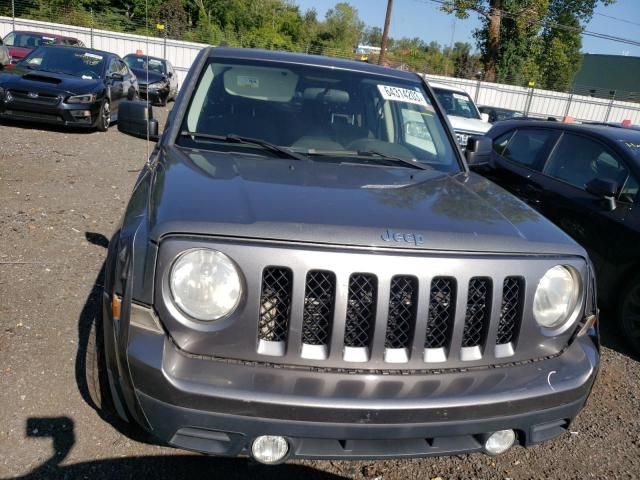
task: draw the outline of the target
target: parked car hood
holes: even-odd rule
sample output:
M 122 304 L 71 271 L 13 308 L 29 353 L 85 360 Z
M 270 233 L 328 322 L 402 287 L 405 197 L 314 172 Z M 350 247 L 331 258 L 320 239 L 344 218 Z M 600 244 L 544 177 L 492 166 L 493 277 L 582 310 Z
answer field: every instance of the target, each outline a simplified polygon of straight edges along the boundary
M 148 74 L 148 81 L 147 78 L 147 71 L 140 69 L 131 69 L 135 75 L 138 81 L 138 85 L 145 85 L 150 84 L 164 80 L 166 80 L 165 76 L 157 72 L 149 71 Z
M 33 49 L 24 47 L 21 47 L 9 46 L 9 52 L 11 56 L 14 60 L 18 60 L 23 58 L 29 54 Z
M 448 118 L 454 130 L 458 131 L 467 132 L 479 133 L 484 134 L 491 128 L 491 124 L 483 121 L 479 119 L 474 119 L 451 115 L 448 115 Z
M 328 163 L 320 161 L 309 162 L 241 154 L 198 151 L 171 146 L 163 148 L 155 176 L 149 207 L 149 228 L 151 238 L 156 241 L 169 234 L 200 234 L 352 246 L 404 248 L 469 252 L 573 254 L 584 256 L 584 250 L 559 229 L 531 208 L 498 186 L 475 174 L 448 174 L 434 170 Z
M 0 86 L 7 89 L 14 89 L 33 92 L 56 94 L 79 94 L 96 92 L 105 87 L 102 79 L 85 79 L 71 75 L 32 70 L 16 66 L 15 68 L 9 69 L 5 69 L 0 75 Z

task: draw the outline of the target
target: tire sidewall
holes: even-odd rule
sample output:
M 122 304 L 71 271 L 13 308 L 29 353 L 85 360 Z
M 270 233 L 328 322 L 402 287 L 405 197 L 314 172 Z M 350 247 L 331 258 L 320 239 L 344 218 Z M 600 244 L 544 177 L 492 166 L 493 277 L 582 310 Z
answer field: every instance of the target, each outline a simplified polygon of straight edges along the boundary
M 640 353 L 640 338 L 632 335 L 634 328 L 629 324 L 627 315 L 625 315 L 628 311 L 631 296 L 636 289 L 640 289 L 640 277 L 636 277 L 626 286 L 620 298 L 621 298 L 618 311 L 618 325 L 620 330 L 627 342 L 636 352 Z M 640 329 L 640 323 L 635 328 L 635 330 Z M 638 313 L 640 316 L 640 304 L 639 307 Z

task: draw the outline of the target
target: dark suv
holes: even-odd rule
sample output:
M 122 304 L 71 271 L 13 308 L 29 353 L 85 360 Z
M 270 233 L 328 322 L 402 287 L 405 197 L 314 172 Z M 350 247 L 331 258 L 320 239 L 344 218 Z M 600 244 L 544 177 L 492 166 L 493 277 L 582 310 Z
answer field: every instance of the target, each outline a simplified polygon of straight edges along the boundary
M 387 458 L 453 454 L 481 451 L 496 455 L 516 444 L 528 446 L 564 433 L 589 396 L 599 363 L 593 276 L 586 252 L 557 227 L 503 189 L 468 171 L 452 131 L 427 84 L 417 74 L 324 57 L 261 51 L 206 48 L 199 54 L 170 114 L 165 131 L 137 181 L 121 225 L 108 246 L 102 318 L 97 319 L 89 351 L 97 351 L 92 374 L 95 400 L 112 398 L 120 415 L 174 446 L 217 455 L 249 455 L 267 464 L 292 458 Z M 119 128 L 127 133 L 153 137 L 158 127 L 145 102 L 123 102 Z M 481 140 L 467 150 L 470 157 L 480 152 L 487 144 Z

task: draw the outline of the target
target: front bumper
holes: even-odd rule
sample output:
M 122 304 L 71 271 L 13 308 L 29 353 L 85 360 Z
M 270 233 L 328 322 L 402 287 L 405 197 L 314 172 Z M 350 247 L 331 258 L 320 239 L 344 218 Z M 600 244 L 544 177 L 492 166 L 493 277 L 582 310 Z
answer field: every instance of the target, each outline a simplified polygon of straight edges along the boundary
M 99 116 L 102 102 L 102 98 L 90 104 L 69 104 L 61 100 L 55 103 L 43 103 L 39 101 L 14 98 L 9 101 L 5 98 L 0 100 L 0 118 L 4 118 L 13 120 L 26 121 L 55 125 L 79 127 L 84 128 L 91 128 L 95 126 Z
M 170 92 L 170 90 L 168 86 L 162 89 L 149 89 L 145 86 L 140 86 L 139 94 L 142 99 L 149 100 L 153 104 L 164 104 L 167 102 Z
M 596 344 L 589 336 L 580 337 L 558 356 L 542 360 L 499 367 L 425 372 L 390 372 L 383 374 L 358 373 L 338 370 L 289 367 L 195 356 L 181 352 L 162 331 L 130 324 L 127 350 L 122 360 L 131 376 L 123 382 L 131 386 L 118 391 L 129 391 L 133 398 L 123 403 L 135 403 L 141 423 L 161 440 L 177 447 L 218 455 L 245 455 L 256 436 L 268 434 L 286 436 L 291 446 L 289 458 L 324 458 L 365 459 L 443 455 L 481 451 L 483 436 L 496 430 L 515 429 L 519 444 L 526 446 L 552 438 L 564 432 L 585 403 L 597 373 L 599 354 Z

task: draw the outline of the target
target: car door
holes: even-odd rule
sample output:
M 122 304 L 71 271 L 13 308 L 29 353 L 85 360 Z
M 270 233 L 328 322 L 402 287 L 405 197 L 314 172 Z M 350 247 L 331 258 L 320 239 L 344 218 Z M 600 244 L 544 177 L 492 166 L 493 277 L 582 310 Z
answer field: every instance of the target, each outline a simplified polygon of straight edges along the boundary
M 491 165 L 473 169 L 494 181 L 538 210 L 542 210 L 542 188 L 543 178 L 540 172 L 541 168 L 548 153 L 555 144 L 559 135 L 555 130 L 531 127 L 511 129 L 499 135 L 493 141 L 493 151 Z
M 118 59 L 112 56 L 109 60 L 106 77 L 106 83 L 110 91 L 111 105 L 111 111 L 113 112 L 117 111 L 119 103 L 126 94 L 124 90 L 123 80 L 124 80 L 120 69 L 120 65 Z
M 616 279 L 618 269 L 625 263 L 636 257 L 637 244 L 640 238 L 628 221 L 638 189 L 638 181 L 630 171 L 622 156 L 603 142 L 586 134 L 574 132 L 564 132 L 555 148 L 549 157 L 542 170 L 545 180 L 544 186 L 543 213 L 578 242 L 587 249 L 598 273 L 600 287 L 605 287 Z M 619 186 L 616 201 L 616 208 L 612 211 L 602 198 L 587 191 L 586 185 L 596 178 L 615 181 Z

